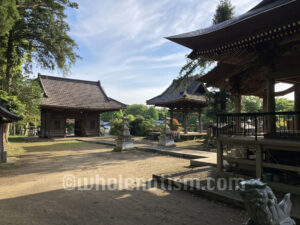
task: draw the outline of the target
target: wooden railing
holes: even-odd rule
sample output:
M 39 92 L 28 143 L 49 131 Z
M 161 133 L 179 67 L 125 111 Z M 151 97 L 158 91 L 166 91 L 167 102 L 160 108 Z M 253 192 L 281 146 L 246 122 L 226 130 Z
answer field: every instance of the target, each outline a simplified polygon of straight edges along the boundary
M 217 114 L 217 136 L 223 136 L 221 135 L 231 136 L 235 135 L 252 136 L 257 140 L 258 137 L 266 137 L 283 138 L 300 139 L 300 112 L 275 112 L 271 113 L 239 113 Z

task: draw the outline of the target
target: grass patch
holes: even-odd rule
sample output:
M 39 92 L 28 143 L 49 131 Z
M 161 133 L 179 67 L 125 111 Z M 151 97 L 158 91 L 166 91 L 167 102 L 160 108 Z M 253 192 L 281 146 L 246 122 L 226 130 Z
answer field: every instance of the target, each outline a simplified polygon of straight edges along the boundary
M 0 166 L 0 170 L 10 169 L 18 167 L 15 163 L 1 163 Z
M 5 149 L 8 157 L 14 157 L 18 158 L 22 155 L 27 152 L 39 152 L 46 156 L 44 158 L 51 157 L 52 153 L 50 152 L 61 151 L 67 151 L 86 150 L 90 150 L 102 148 L 98 144 L 88 143 L 75 140 L 64 140 L 54 141 L 50 139 L 29 138 L 27 137 L 9 137 L 9 143 L 5 145 Z M 17 167 L 16 162 L 0 164 L 0 169 L 9 169 Z
M 11 143 L 8 143 L 5 147 L 5 151 L 7 151 L 7 156 L 10 157 L 18 157 L 24 153 L 25 151 L 23 147 L 22 146 Z

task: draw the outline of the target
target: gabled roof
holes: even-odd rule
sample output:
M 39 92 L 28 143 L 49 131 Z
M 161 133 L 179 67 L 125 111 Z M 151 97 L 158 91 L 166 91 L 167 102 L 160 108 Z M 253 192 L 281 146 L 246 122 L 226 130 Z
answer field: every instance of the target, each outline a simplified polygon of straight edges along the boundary
M 218 54 L 238 48 L 246 48 L 246 47 L 274 39 L 279 39 L 297 32 L 300 25 L 299 19 L 300 19 L 300 0 L 264 0 L 248 12 L 218 24 L 211 26 L 207 28 L 194 31 L 169 37 L 167 39 L 194 50 L 190 56 L 192 58 L 201 55 L 211 54 L 216 52 Z
M 100 81 L 95 82 L 91 81 L 80 80 L 49 76 L 39 74 L 39 79 L 44 92 L 44 96 L 42 100 L 41 108 L 51 108 L 74 109 L 86 110 L 101 111 L 112 111 L 126 108 L 126 105 L 108 97 L 104 91 L 101 85 Z
M 196 80 L 199 77 L 195 76 L 190 78 L 186 81 L 181 79 L 173 80 L 172 84 L 160 95 L 153 98 L 147 101 L 147 105 L 152 105 L 166 107 L 188 107 L 190 103 L 194 103 L 189 107 L 203 107 L 207 105 L 205 96 L 206 90 L 205 86 L 200 82 Z
M 0 102 L 0 117 L 2 117 L 2 121 L 0 121 L 0 123 L 3 122 L 14 122 L 22 119 L 22 118 L 6 109 Z

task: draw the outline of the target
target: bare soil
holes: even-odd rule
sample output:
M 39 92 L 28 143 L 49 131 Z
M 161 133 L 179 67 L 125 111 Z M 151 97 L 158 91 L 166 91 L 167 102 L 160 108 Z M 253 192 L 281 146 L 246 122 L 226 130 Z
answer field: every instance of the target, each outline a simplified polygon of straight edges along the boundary
M 63 177 L 68 173 L 78 178 L 93 178 L 97 175 L 107 181 L 110 178 L 117 178 L 121 175 L 125 178 L 142 178 L 146 180 L 151 180 L 153 174 L 166 174 L 190 171 L 188 160 L 151 153 L 132 150 L 119 153 L 112 151 L 112 147 L 98 144 L 86 143 L 73 140 L 69 141 L 50 141 L 18 142 L 10 144 L 10 148 L 16 147 L 24 149 L 16 168 L 0 169 L 0 225 L 6 225 L 10 224 L 17 225 L 42 225 L 47 224 L 56 225 L 74 225 L 81 224 L 85 225 L 102 224 L 108 225 L 119 224 L 131 225 L 140 224 L 170 224 L 174 225 L 185 224 L 199 224 L 208 225 L 212 224 L 229 225 L 239 225 L 247 219 L 246 213 L 242 210 L 181 191 L 168 191 L 153 187 L 142 190 L 118 190 L 114 191 L 104 190 L 107 183 L 101 182 L 98 191 L 95 187 L 91 190 L 64 190 L 62 184 Z M 132 187 L 139 187 L 141 183 L 133 183 Z M 77 187 L 81 187 L 83 183 L 76 183 Z

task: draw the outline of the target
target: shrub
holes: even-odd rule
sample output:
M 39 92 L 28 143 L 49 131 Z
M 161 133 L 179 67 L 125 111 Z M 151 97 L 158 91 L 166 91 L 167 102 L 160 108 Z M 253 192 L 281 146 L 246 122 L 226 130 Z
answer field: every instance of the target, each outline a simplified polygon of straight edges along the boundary
M 111 128 L 110 129 L 110 134 L 113 135 L 119 135 L 123 128 L 123 120 L 121 119 L 116 118 L 116 119 L 111 120 L 110 123 Z
M 144 118 L 144 117 L 138 115 L 134 120 L 130 122 L 130 130 L 132 135 L 139 136 L 144 136 L 153 129 L 153 125 L 150 121 L 146 121 Z

